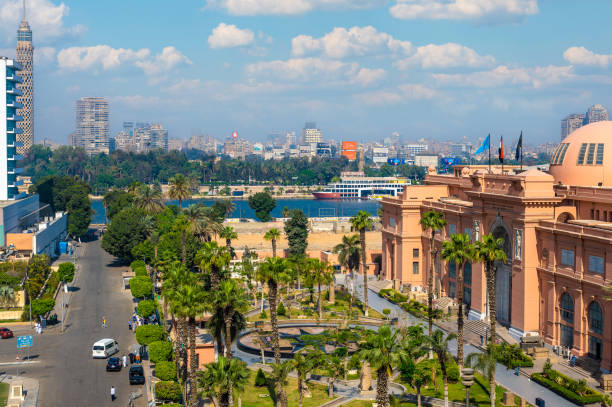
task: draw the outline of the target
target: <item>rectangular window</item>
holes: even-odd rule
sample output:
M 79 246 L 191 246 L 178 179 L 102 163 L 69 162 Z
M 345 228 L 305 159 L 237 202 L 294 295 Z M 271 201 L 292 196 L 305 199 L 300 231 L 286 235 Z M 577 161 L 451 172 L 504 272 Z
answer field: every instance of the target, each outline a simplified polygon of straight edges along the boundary
M 454 262 L 450 262 L 448 265 L 449 269 L 449 277 L 451 278 L 455 278 L 456 276 L 456 265 Z
M 575 267 L 574 266 L 574 252 L 573 250 L 561 249 L 561 264 L 565 266 Z
M 587 146 L 587 144 L 585 143 L 583 143 L 580 148 L 578 157 L 577 161 L 577 165 L 583 165 L 584 163 L 585 154 Z
M 465 227 L 464 232 L 470 239 L 471 240 L 473 240 L 472 231 L 472 229 L 470 228 L 466 228 Z
M 599 165 L 603 164 L 604 146 L 604 144 L 603 143 L 599 143 L 597 147 L 596 162 L 597 165 Z
M 472 283 L 472 264 L 468 262 L 468 263 L 465 264 L 464 271 L 464 284 L 469 285 L 473 284 Z
M 592 165 L 594 160 L 594 156 L 596 144 L 592 143 L 590 143 L 588 147 L 587 157 L 586 164 L 588 165 Z
M 456 295 L 456 283 L 452 281 L 449 284 L 449 297 L 454 298 Z
M 604 272 L 604 258 L 600 256 L 590 255 L 589 256 L 589 263 L 588 268 L 590 272 L 598 273 L 599 274 L 603 274 Z
M 413 258 L 419 258 L 419 249 L 417 248 L 413 248 Z
M 456 225 L 452 224 L 449 224 L 449 235 L 453 235 L 456 234 L 457 230 Z
M 468 305 L 469 307 L 471 304 L 471 288 L 469 287 L 465 287 L 464 285 L 464 304 Z
M 413 262 L 412 267 L 413 265 L 413 274 L 419 274 L 419 262 Z
M 395 217 L 390 217 L 389 220 L 389 225 L 390 227 L 394 227 L 396 226 L 396 222 Z

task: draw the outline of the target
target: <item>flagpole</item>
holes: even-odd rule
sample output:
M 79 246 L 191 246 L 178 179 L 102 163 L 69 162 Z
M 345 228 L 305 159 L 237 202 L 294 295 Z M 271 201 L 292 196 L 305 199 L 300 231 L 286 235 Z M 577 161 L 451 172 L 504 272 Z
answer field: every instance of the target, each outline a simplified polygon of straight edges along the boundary
M 501 162 L 501 172 L 503 176 L 504 170 L 504 165 L 503 148 L 503 136 L 501 136 L 500 143 Z
M 521 132 L 521 141 L 520 158 L 520 167 L 522 173 L 523 167 L 523 151 L 522 134 L 522 130 Z
M 488 162 L 489 170 L 489 174 L 491 174 L 491 148 L 490 135 L 489 138 L 489 144 L 488 148 L 489 152 L 489 158 Z

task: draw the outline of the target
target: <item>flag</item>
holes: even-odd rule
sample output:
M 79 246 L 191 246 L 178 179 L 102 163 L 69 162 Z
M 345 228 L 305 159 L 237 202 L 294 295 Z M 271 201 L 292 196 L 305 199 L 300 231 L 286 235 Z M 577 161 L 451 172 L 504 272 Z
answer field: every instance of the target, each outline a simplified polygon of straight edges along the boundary
M 483 143 L 479 148 L 474 154 L 475 155 L 482 153 L 490 148 L 490 133 L 483 142 Z
M 503 136 L 501 136 L 500 139 L 500 147 L 498 151 L 499 151 L 499 161 L 503 164 L 504 157 L 503 144 Z
M 522 130 L 516 147 L 515 156 L 515 160 L 518 161 L 522 155 L 522 149 L 523 139 Z

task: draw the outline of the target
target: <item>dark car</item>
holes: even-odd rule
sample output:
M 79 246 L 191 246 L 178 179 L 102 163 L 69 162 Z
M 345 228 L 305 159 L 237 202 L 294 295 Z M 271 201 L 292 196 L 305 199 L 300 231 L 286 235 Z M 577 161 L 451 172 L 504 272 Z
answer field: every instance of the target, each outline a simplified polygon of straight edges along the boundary
M 12 338 L 13 336 L 13 332 L 8 328 L 0 328 L 0 337 L 3 339 Z
M 130 367 L 129 372 L 129 383 L 132 385 L 136 385 L 145 384 L 144 370 L 143 369 L 142 365 L 134 365 Z
M 107 360 L 106 370 L 109 371 L 121 371 L 122 365 L 121 359 L 117 357 L 112 357 Z

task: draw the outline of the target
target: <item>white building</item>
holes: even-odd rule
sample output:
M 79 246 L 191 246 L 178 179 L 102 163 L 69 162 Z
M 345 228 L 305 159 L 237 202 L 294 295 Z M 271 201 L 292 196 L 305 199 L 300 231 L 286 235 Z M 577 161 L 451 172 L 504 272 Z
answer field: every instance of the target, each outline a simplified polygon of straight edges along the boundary
M 410 156 L 415 156 L 420 154 L 428 149 L 428 146 L 425 144 L 409 144 L 404 146 L 403 145 L 403 150 Z
M 375 164 L 380 165 L 386 163 L 389 157 L 389 148 L 387 147 L 373 147 L 372 150 L 372 159 Z
M 414 164 L 414 165 L 424 167 L 438 167 L 439 161 L 439 157 L 436 155 L 415 155 Z
M 23 144 L 17 141 L 17 135 L 21 134 L 22 130 L 17 127 L 17 123 L 21 121 L 21 117 L 17 115 L 17 109 L 21 108 L 21 104 L 17 102 L 17 97 L 21 96 L 21 92 L 17 87 L 22 81 L 18 74 L 22 67 L 14 60 L 4 57 L 0 57 L 0 74 L 3 75 L 5 85 L 0 87 L 0 100 L 4 101 L 1 109 L 0 107 L 0 200 L 13 200 L 22 198 L 26 194 L 19 194 L 18 187 L 23 181 L 17 181 L 17 174 L 21 173 L 23 169 L 17 168 L 17 161 L 21 160 L 23 157 L 17 154 L 17 148 Z
M 107 99 L 100 97 L 84 97 L 76 101 L 76 128 L 74 141 L 76 146 L 82 147 L 90 154 L 109 153 L 109 105 Z

